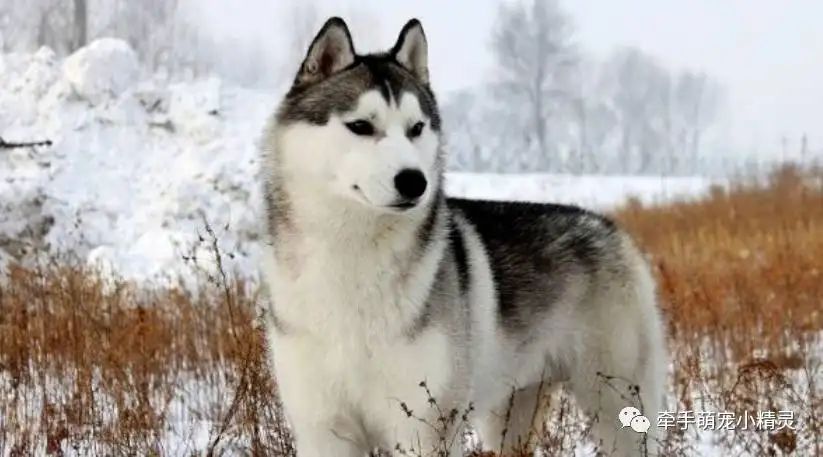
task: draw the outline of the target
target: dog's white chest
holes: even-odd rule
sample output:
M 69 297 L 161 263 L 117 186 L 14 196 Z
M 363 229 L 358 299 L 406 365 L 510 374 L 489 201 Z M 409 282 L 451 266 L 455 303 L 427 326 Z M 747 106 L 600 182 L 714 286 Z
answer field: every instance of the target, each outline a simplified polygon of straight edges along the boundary
M 425 271 L 405 273 L 397 269 L 397 263 L 389 251 L 377 253 L 356 249 L 345 252 L 335 252 L 319 244 L 303 248 L 295 266 L 276 261 L 273 252 L 267 253 L 264 268 L 276 315 L 287 326 L 293 326 L 298 332 L 314 334 L 318 338 L 340 342 L 352 338 L 352 334 L 357 334 L 357 339 L 384 340 L 400 335 L 408 324 L 416 318 L 428 297 L 428 283 L 417 281 L 415 275 L 425 275 Z
M 443 404 L 447 403 L 442 396 L 453 377 L 447 336 L 439 332 L 429 332 L 413 342 L 397 340 L 380 343 L 353 335 L 334 341 L 311 338 L 282 336 L 273 338 L 273 364 L 280 394 L 289 417 L 299 422 L 322 423 L 331 420 L 328 426 L 341 436 L 371 445 L 408 442 L 404 432 L 415 419 L 407 417 L 403 405 L 421 415 L 430 415 L 433 411 L 425 391 L 419 384 L 424 380 L 433 395 Z M 388 443 L 377 443 L 373 441 L 378 435 Z
M 422 303 L 397 284 L 388 271 L 365 271 L 364 267 L 352 265 L 338 275 L 331 275 L 322 268 L 334 265 L 335 259 L 322 259 L 330 263 L 319 262 L 303 269 L 298 277 L 285 274 L 275 266 L 267 265 L 266 272 L 277 317 L 283 321 L 284 333 L 269 332 L 276 374 L 281 394 L 306 404 L 300 407 L 304 412 L 316 409 L 320 415 L 328 407 L 339 408 L 343 422 L 354 420 L 353 416 L 367 411 L 378 424 L 393 430 L 406 420 L 400 405 L 401 401 L 421 412 L 428 409 L 426 393 L 418 384 L 425 380 L 435 395 L 448 383 L 452 372 L 448 335 L 436 329 L 410 339 L 405 332 L 407 323 L 419 312 Z M 357 280 L 367 276 L 371 281 Z M 328 406 L 318 403 L 322 399 Z M 369 262 L 361 257 L 359 262 Z

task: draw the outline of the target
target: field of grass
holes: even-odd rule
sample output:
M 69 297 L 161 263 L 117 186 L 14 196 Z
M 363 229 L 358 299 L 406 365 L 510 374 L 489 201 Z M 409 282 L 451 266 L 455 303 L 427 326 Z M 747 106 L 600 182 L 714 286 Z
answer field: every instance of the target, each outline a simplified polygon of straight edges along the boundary
M 87 455 L 166 456 L 215 455 L 283 456 L 293 454 L 290 439 L 278 412 L 275 389 L 263 363 L 262 335 L 256 324 L 256 298 L 253 286 L 222 276 L 205 278 L 197 295 L 178 290 L 140 290 L 129 284 L 107 285 L 92 272 L 53 260 L 35 269 L 12 269 L 0 288 L 0 457 Z M 823 196 L 818 173 L 810 179 L 788 166 L 773 174 L 769 186 L 741 184 L 729 190 L 716 189 L 702 201 L 647 208 L 634 202 L 613 214 L 639 241 L 656 269 L 674 364 L 670 376 L 669 409 L 676 419 L 665 438 L 661 456 L 716 455 L 783 455 L 814 456 L 823 454 L 823 346 L 820 339 L 823 320 Z M 584 444 L 588 429 L 569 398 L 561 394 L 540 437 L 551 455 L 574 455 Z M 755 423 L 724 428 L 693 422 L 684 427 L 684 411 L 708 411 L 755 419 Z M 781 415 L 777 424 L 769 424 L 763 412 Z

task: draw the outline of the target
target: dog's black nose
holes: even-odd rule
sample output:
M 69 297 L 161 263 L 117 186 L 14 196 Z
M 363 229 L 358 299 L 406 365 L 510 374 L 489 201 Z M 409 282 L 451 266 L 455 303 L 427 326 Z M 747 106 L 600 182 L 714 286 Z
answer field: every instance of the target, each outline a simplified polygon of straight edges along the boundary
M 394 184 L 396 189 L 400 196 L 407 200 L 413 200 L 418 198 L 424 194 L 427 186 L 427 180 L 421 170 L 407 168 L 401 170 L 394 178 Z

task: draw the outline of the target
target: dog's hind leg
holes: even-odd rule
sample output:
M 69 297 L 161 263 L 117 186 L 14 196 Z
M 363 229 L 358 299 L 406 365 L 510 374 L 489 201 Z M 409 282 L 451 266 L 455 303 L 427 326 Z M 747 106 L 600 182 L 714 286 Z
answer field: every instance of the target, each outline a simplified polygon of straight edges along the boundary
M 349 457 L 366 457 L 369 450 L 361 444 L 351 441 L 344 437 L 339 436 L 330 428 L 319 426 L 304 426 L 295 429 L 295 439 L 296 455 L 299 457 L 326 457 L 330 456 Z
M 569 384 L 577 403 L 593 422 L 593 432 L 596 443 L 606 454 L 621 457 L 637 456 L 652 457 L 657 455 L 659 436 L 657 422 L 665 387 L 664 341 L 658 323 L 648 315 L 633 320 L 632 312 L 622 316 L 612 316 L 595 325 L 588 334 L 578 360 L 572 371 Z M 618 417 L 622 409 L 627 407 L 634 407 L 648 420 L 649 428 L 644 432 L 639 432 L 630 426 L 623 426 Z

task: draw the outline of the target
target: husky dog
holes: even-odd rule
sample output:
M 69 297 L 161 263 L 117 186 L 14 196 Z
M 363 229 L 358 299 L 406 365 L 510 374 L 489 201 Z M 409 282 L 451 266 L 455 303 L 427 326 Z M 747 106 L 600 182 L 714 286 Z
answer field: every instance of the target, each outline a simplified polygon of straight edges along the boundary
M 444 194 L 444 151 L 441 116 L 430 83 L 426 36 L 418 19 L 405 23 L 393 48 L 383 53 L 357 54 L 346 22 L 334 16 L 323 25 L 309 47 L 290 88 L 266 128 L 262 150 L 268 230 L 262 272 L 270 300 L 265 319 L 270 364 L 296 444 L 297 457 L 362 457 L 377 448 L 400 455 L 396 446 L 424 454 L 461 455 L 461 419 L 439 431 L 437 415 L 474 408 L 467 416 L 485 449 L 511 451 L 531 433 L 535 411 L 541 410 L 539 387 L 567 383 L 579 406 L 590 415 L 600 448 L 620 456 L 641 455 L 642 446 L 653 456 L 657 448 L 656 418 L 662 402 L 667 354 L 652 274 L 631 239 L 606 218 L 573 206 L 447 198 Z M 628 405 L 647 415 L 652 425 L 645 435 L 622 425 L 617 414 Z M 632 396 L 627 382 L 640 387 Z

